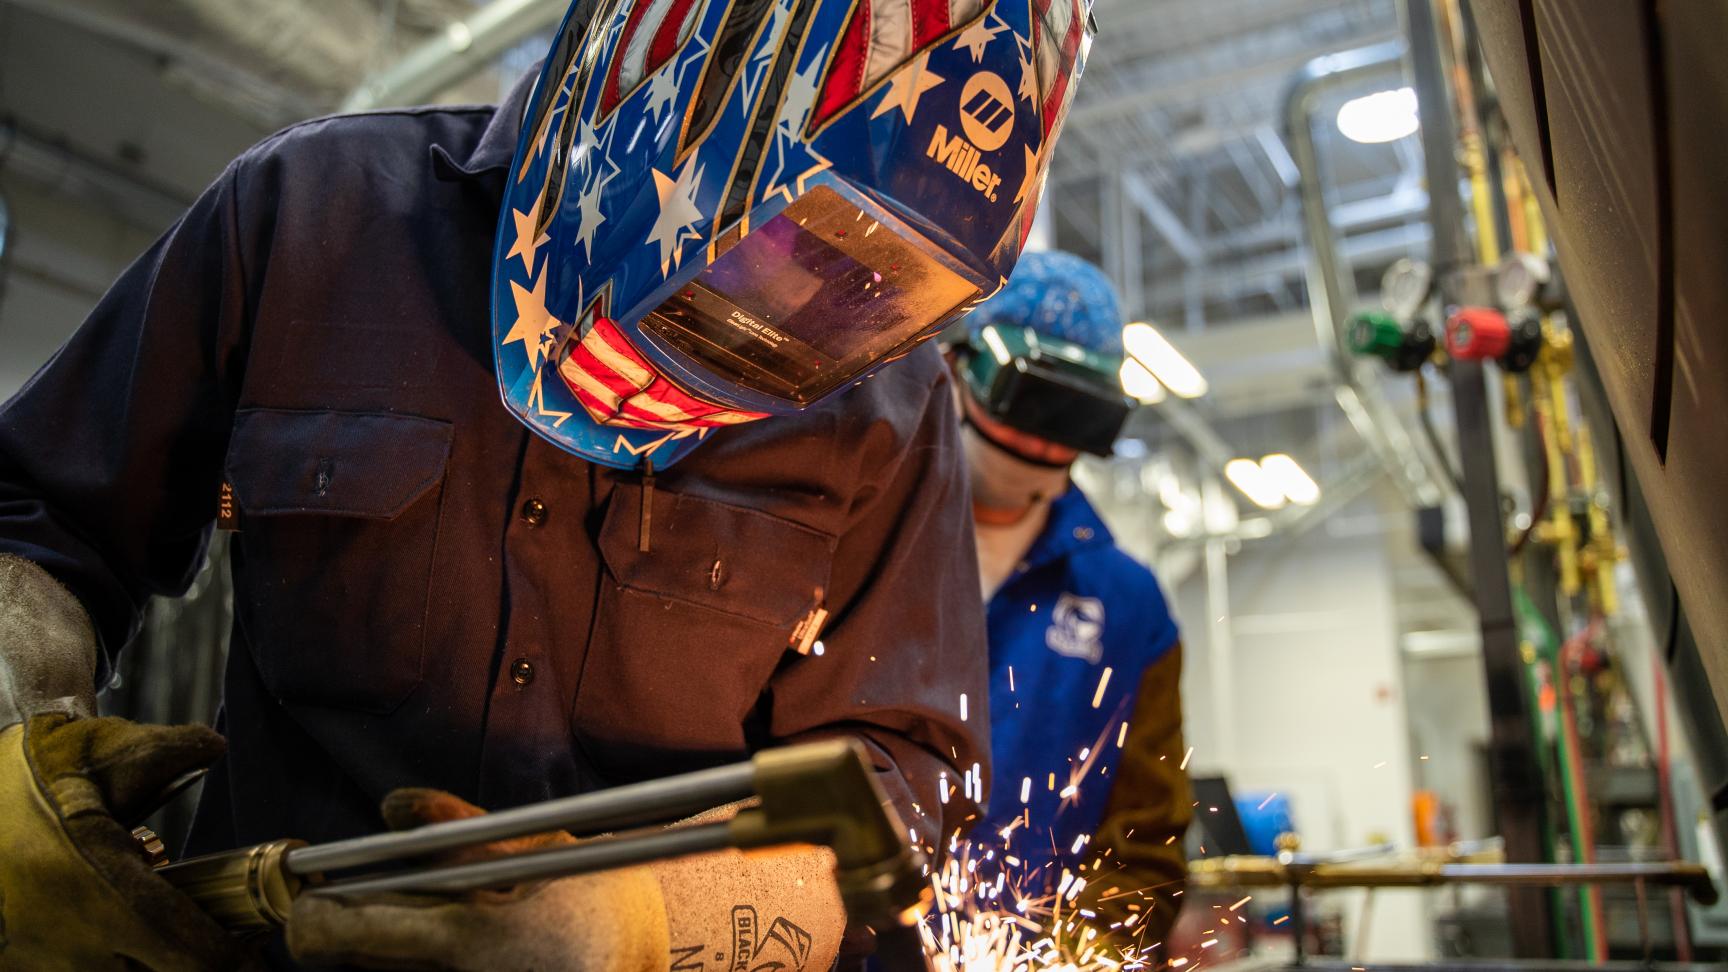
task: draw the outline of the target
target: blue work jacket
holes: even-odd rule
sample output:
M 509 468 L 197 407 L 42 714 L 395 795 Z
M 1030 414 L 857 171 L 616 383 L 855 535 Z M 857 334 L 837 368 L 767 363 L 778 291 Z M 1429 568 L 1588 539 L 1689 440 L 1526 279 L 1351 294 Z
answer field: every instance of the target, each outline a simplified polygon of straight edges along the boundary
M 988 603 L 993 755 L 997 775 L 985 821 L 991 835 L 1009 830 L 1008 846 L 1032 869 L 1054 861 L 1056 876 L 1063 867 L 1078 875 L 1078 866 L 1102 853 L 1093 841 L 1110 803 L 1141 794 L 1117 794 L 1115 781 L 1125 750 L 1142 739 L 1130 730 L 1146 673 L 1177 652 L 1178 630 L 1153 573 L 1117 548 L 1108 529 L 1077 486 L 1053 503 L 1047 524 L 1019 566 Z M 1164 749 L 1180 738 L 1180 713 L 1159 713 L 1178 716 L 1152 742 Z M 1175 685 L 1162 686 L 1173 700 Z M 1179 677 L 1178 664 L 1166 668 Z
M 989 758 L 983 719 L 961 720 L 958 697 L 985 693 L 985 647 L 956 414 L 946 366 L 927 348 L 807 413 L 723 431 L 655 482 L 587 463 L 532 434 L 499 404 L 487 290 L 501 195 L 528 91 L 522 83 L 500 108 L 429 108 L 330 118 L 296 126 L 247 151 L 115 285 L 68 344 L 0 412 L 0 550 L 39 563 L 79 597 L 96 625 L 106 667 L 135 633 L 147 598 L 186 590 L 220 510 L 233 535 L 235 615 L 220 721 L 230 749 L 208 779 L 189 845 L 197 853 L 286 837 L 318 842 L 379 830 L 378 800 L 396 786 L 436 786 L 495 809 L 743 759 L 760 748 L 843 734 L 866 741 L 891 797 L 928 842 L 962 823 L 964 804 L 938 800 L 938 782 Z M 793 631 L 820 606 L 829 611 L 821 654 L 792 651 Z

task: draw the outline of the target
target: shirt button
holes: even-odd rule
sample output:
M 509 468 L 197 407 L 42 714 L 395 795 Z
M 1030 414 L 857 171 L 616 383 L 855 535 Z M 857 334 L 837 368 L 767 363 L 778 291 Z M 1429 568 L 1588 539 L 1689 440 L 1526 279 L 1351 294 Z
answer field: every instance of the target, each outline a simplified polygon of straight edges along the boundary
M 1092 539 L 1094 535 L 1094 531 L 1088 527 L 1078 527 L 1073 532 L 1074 537 L 1078 540 L 1083 541 L 1088 541 Z
M 522 519 L 529 527 L 538 528 L 544 524 L 549 514 L 547 506 L 538 498 L 532 498 L 523 503 L 520 514 Z
M 525 658 L 520 658 L 513 662 L 510 668 L 510 675 L 513 682 L 520 686 L 526 686 L 532 683 L 535 677 L 534 665 Z

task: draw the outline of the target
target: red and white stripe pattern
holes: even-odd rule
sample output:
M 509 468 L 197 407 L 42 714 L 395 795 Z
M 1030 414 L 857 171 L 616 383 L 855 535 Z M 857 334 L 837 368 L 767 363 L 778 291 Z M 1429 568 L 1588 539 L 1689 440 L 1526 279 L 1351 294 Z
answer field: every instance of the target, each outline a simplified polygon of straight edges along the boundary
M 633 7 L 618 43 L 618 53 L 614 57 L 602 96 L 601 112 L 608 115 L 615 110 L 627 95 L 669 61 L 687 39 L 702 0 L 639 0 Z
M 1087 14 L 1082 0 L 1032 0 L 1034 9 L 1034 45 L 1043 99 L 1042 112 L 1044 136 L 1048 139 L 1053 130 L 1066 114 L 1075 90 L 1075 70 L 1084 42 L 1087 25 Z
M 954 28 L 963 26 L 981 13 L 988 0 L 861 0 L 840 39 L 812 121 L 819 124 L 839 113 L 875 85 L 913 59 L 921 51 Z
M 695 398 L 658 373 L 608 318 L 597 318 L 585 337 L 569 349 L 559 367 L 559 375 L 592 418 L 601 425 L 642 430 L 677 431 L 708 430 L 747 423 L 769 417 L 763 414 L 730 410 Z

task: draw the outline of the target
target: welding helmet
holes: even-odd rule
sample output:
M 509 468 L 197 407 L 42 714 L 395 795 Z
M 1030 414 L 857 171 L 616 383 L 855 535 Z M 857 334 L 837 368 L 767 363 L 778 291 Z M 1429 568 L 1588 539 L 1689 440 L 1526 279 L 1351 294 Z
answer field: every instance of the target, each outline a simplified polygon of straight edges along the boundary
M 1113 287 L 1101 270 L 1081 258 L 1058 251 L 1024 254 L 1008 285 L 969 316 L 959 364 L 964 385 L 975 407 L 991 419 L 1014 430 L 1083 452 L 1108 457 L 1135 404 L 1124 393 L 1120 373 L 1125 359 L 1122 313 Z
M 529 100 L 502 208 L 492 291 L 496 370 L 505 402 L 531 429 L 569 451 L 613 468 L 667 467 L 720 427 L 806 409 L 905 354 L 1007 283 L 1031 226 L 1054 145 L 1092 41 L 1091 0 L 581 0 L 566 18 Z

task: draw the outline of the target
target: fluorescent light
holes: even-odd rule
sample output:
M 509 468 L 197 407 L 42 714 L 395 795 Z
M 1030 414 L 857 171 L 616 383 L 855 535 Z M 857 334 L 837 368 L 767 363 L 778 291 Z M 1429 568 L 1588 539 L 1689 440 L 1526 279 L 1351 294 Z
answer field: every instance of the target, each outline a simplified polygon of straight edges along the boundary
M 1119 373 L 1124 391 L 1130 396 L 1147 405 L 1156 405 L 1168 397 L 1165 388 L 1147 368 L 1131 357 L 1123 363 Z
M 1207 393 L 1209 386 L 1200 371 L 1151 325 L 1143 323 L 1133 323 L 1124 328 L 1123 337 L 1128 354 L 1174 394 L 1185 399 L 1199 398 Z
M 1382 91 L 1348 101 L 1338 110 L 1337 123 L 1340 132 L 1353 141 L 1363 144 L 1381 144 L 1396 141 L 1416 133 L 1420 127 L 1417 96 L 1412 87 Z
M 1320 488 L 1310 475 L 1290 456 L 1285 454 L 1273 454 L 1263 458 L 1260 463 L 1261 470 L 1284 495 L 1293 503 L 1300 506 L 1311 506 L 1318 502 L 1321 496 Z
M 1259 507 L 1270 510 L 1280 509 L 1286 505 L 1287 498 L 1284 493 L 1260 465 L 1251 459 L 1239 458 L 1226 463 L 1224 473 L 1233 485 Z

